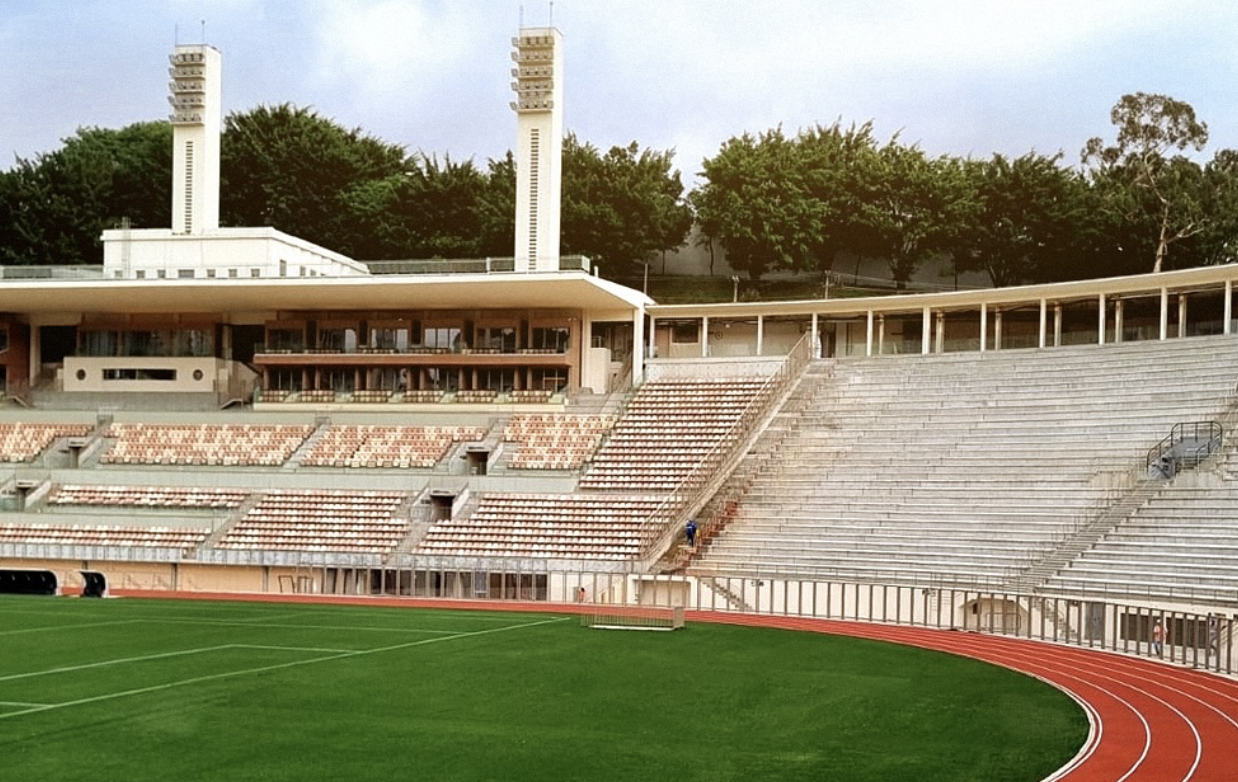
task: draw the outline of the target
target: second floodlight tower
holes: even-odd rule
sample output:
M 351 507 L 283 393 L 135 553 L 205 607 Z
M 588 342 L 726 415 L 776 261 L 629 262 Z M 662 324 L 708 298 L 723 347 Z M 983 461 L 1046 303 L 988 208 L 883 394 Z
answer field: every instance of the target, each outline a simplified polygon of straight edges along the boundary
M 174 234 L 200 235 L 219 226 L 220 173 L 220 138 L 222 126 L 221 75 L 221 53 L 211 45 L 177 45 L 170 56 L 170 121 L 173 127 L 172 230 Z
M 515 244 L 515 271 L 556 271 L 559 265 L 563 128 L 562 105 L 562 36 L 555 27 L 522 28 L 512 42 L 514 49 L 512 57 L 517 66 L 512 69 L 516 99 L 510 105 L 517 114 L 518 126 Z

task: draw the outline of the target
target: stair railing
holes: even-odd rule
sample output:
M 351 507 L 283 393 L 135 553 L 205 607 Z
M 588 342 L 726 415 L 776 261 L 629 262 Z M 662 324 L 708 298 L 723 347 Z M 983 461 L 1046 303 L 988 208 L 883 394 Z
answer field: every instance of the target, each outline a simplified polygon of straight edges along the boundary
M 1156 475 L 1167 479 L 1174 477 L 1179 470 L 1196 467 L 1219 449 L 1223 440 L 1223 428 L 1218 421 L 1181 422 L 1174 425 L 1169 435 L 1148 450 L 1146 461 L 1147 475 Z

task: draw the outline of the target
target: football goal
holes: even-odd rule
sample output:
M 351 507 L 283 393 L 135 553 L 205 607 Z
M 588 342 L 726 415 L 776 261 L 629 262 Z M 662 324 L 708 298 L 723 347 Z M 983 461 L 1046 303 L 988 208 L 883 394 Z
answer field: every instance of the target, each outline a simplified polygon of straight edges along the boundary
M 595 629 L 650 630 L 665 631 L 684 628 L 684 607 L 662 607 L 629 605 L 599 604 L 594 606 L 592 610 L 581 614 L 581 626 Z

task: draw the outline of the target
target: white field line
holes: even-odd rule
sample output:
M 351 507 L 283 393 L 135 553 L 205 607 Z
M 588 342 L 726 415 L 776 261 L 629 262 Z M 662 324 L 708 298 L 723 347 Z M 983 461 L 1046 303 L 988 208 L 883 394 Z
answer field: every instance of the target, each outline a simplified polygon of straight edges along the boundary
M 565 617 L 461 633 L 451 636 L 441 636 L 377 648 L 342 653 L 236 671 L 208 675 L 123 691 L 25 709 L 0 715 L 0 720 L 53 710 L 171 689 L 188 685 L 264 672 L 290 668 L 404 649 L 446 641 L 498 633 L 565 621 Z M 192 654 L 208 649 L 187 651 L 180 654 Z M 95 667 L 95 665 L 85 665 L 78 668 Z M 230 648 L 226 646 L 214 648 Z
M 146 621 L 141 619 L 132 619 L 130 620 L 122 620 L 66 625 L 57 625 L 29 628 L 25 628 L 5 630 L 0 630 L 0 635 L 12 635 L 47 631 L 70 630 L 95 627 L 132 624 L 139 623 Z
M 252 644 L 233 644 L 228 648 L 281 651 L 306 652 L 342 654 L 348 654 L 357 652 L 358 650 L 331 648 L 302 647 Z
M 45 707 L 50 704 L 46 704 L 11 701 L 0 701 L 0 706 L 30 707 Z
M 109 660 L 72 666 L 68 666 L 38 671 L 0 676 L 0 682 L 18 680 L 55 674 L 72 672 L 121 664 L 196 654 L 212 652 L 233 648 L 234 645 L 220 645 L 216 646 L 200 648 Z
M 455 635 L 459 631 L 398 627 L 370 626 L 342 626 L 306 624 L 260 623 L 249 621 L 221 620 L 173 619 L 144 619 L 139 621 L 155 624 L 176 624 L 238 626 L 261 628 L 354 631 L 427 634 Z

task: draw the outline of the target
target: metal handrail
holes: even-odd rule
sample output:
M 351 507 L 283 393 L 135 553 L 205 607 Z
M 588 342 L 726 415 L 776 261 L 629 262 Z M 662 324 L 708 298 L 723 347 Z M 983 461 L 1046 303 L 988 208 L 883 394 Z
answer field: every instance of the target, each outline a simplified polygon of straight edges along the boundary
M 1196 467 L 1220 448 L 1224 434 L 1222 425 L 1218 421 L 1179 422 L 1173 426 L 1170 434 L 1148 450 L 1145 467 L 1150 471 L 1156 468 L 1166 478 L 1172 477 L 1180 467 Z
M 679 529 L 674 523 L 718 489 L 722 481 L 742 458 L 760 432 L 759 425 L 792 382 L 797 379 L 810 360 L 811 334 L 805 334 L 796 344 L 779 367 L 766 381 L 732 426 L 659 505 L 641 523 L 639 530 L 640 552 L 637 558 L 643 571 L 664 551 Z

